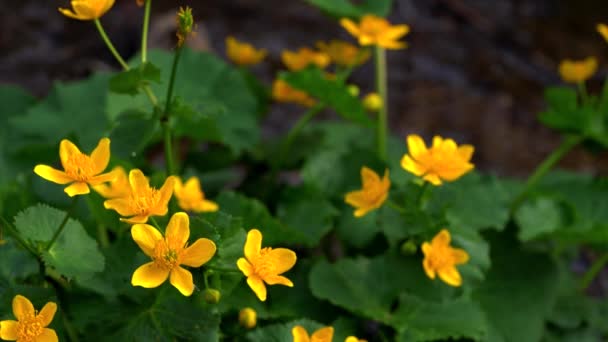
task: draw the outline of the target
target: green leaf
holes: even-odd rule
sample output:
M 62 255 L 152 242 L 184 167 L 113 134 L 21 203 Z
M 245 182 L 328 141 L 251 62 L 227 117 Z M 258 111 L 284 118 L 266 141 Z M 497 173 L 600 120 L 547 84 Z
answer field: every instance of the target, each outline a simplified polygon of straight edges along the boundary
M 3 245 L 0 245 L 0 259 L 4 265 L 10 265 L 10 267 L 4 267 L 0 268 L 0 278 L 5 279 L 7 282 L 14 283 L 31 275 L 35 274 L 39 271 L 36 259 L 24 249 L 19 247 L 13 239 L 7 239 Z
M 349 0 L 306 0 L 308 3 L 317 7 L 328 14 L 336 18 L 349 17 L 358 18 L 366 14 L 373 14 L 384 17 L 388 15 L 392 6 L 392 0 L 367 0 L 356 2 L 356 4 Z
M 310 336 L 317 330 L 323 327 L 323 325 L 319 323 L 306 319 L 301 319 L 285 323 L 275 324 L 260 328 L 248 333 L 246 337 L 249 342 L 278 342 L 293 341 L 293 337 L 292 330 L 294 327 L 299 325 L 304 327 Z
M 522 241 L 529 241 L 549 233 L 553 232 L 561 227 L 565 220 L 563 210 L 559 203 L 549 198 L 541 197 L 526 202 L 519 208 L 515 214 L 515 220 L 520 229 L 517 237 Z
M 15 226 L 23 239 L 32 242 L 41 242 L 44 247 L 52 238 L 64 218 L 66 213 L 60 210 L 56 209 L 44 204 L 38 204 L 28 208 L 18 214 L 15 218 Z
M 117 118 L 110 132 L 110 137 L 112 144 L 112 156 L 128 160 L 138 157 L 145 148 L 150 142 L 159 128 L 158 120 L 155 120 L 144 112 L 135 110 L 124 112 Z
M 246 239 L 246 232 L 243 228 L 243 223 L 242 219 L 233 217 L 223 212 L 217 212 L 217 213 L 201 215 L 192 219 L 191 223 L 192 239 L 196 239 L 202 237 L 211 239 L 216 243 L 217 251 L 216 256 L 210 261 L 209 265 L 224 268 L 229 268 L 238 271 L 236 264 L 237 260 L 243 256 L 243 250 Z
M 131 68 L 130 70 L 121 72 L 112 77 L 109 82 L 110 90 L 116 93 L 134 95 L 138 94 L 143 86 L 147 85 L 151 82 L 160 83 L 161 75 L 161 70 L 150 62 L 146 62 L 137 67 Z
M 311 67 L 297 72 L 282 73 L 280 77 L 292 86 L 296 88 L 304 91 L 335 110 L 340 115 L 345 119 L 353 122 L 368 126 L 372 126 L 373 122 L 369 117 L 359 99 L 349 93 L 345 84 L 338 80 L 334 80 L 328 79 L 320 69 L 315 67 Z

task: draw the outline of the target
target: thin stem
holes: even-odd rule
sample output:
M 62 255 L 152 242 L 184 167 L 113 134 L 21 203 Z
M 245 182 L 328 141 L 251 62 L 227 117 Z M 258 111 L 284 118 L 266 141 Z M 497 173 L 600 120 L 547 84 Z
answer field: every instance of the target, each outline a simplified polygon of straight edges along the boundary
M 121 56 L 116 49 L 110 39 L 107 35 L 99 19 L 95 19 L 94 22 L 96 27 L 104 42 L 117 61 L 118 61 L 124 70 L 128 70 L 130 69 L 128 65 Z
M 149 26 L 151 7 L 152 0 L 146 0 L 145 5 L 144 14 L 144 18 L 142 31 L 141 52 L 141 58 L 143 64 L 147 61 L 147 45 Z
M 102 224 L 98 224 L 97 227 L 97 234 L 98 240 L 101 246 L 104 248 L 108 247 L 110 244 L 108 232 L 107 228 Z
M 216 272 L 231 273 L 242 273 L 241 271 L 237 269 L 233 269 L 217 267 L 207 267 L 208 269 Z
M 170 115 L 171 105 L 175 81 L 177 70 L 182 49 L 181 47 L 177 47 L 174 56 L 166 98 L 165 109 L 161 117 L 161 122 L 164 132 L 164 141 L 166 165 L 166 170 L 167 176 L 174 174 L 176 172 L 174 162 L 174 153 L 172 143 L 172 134 L 170 124 Z
M 384 104 L 378 113 L 377 130 L 377 142 L 378 156 L 382 161 L 386 160 L 387 156 L 388 113 L 387 109 L 388 105 L 387 99 L 388 95 L 387 82 L 387 75 L 386 56 L 384 48 L 376 45 L 375 50 L 375 55 L 376 83 L 377 92 L 381 98 Z
M 159 231 L 164 231 L 161 228 L 161 227 L 155 219 L 154 217 L 150 216 L 149 219 L 152 223 Z
M 577 85 L 582 104 L 585 105 L 588 103 L 589 99 L 588 94 L 585 83 L 583 82 L 579 82 Z
M 354 68 L 361 65 L 357 62 L 365 55 L 365 53 L 369 51 L 369 49 L 365 48 L 361 48 L 355 57 L 355 61 L 358 61 L 348 66 L 337 72 L 337 77 L 343 84 L 347 80 L 354 70 Z
M 0 217 L 0 219 L 11 236 L 24 248 L 37 259 L 39 259 L 39 256 L 37 252 L 28 244 L 21 237 L 15 228 L 6 220 L 2 217 Z
M 583 276 L 580 287 L 581 291 L 585 291 L 591 284 L 596 277 L 608 262 L 608 253 L 606 253 L 596 260 Z
M 154 93 L 153 92 L 149 87 L 149 86 L 146 85 L 142 87 L 142 88 L 147 96 L 154 107 L 158 107 L 158 100 Z
M 515 199 L 511 207 L 511 213 L 514 213 L 524 201 L 526 197 L 532 189 L 546 174 L 548 172 L 573 148 L 585 139 L 581 136 L 567 136 L 563 141 L 560 146 L 556 149 L 538 166 L 533 174 L 529 177 L 523 190 Z
M 416 202 L 419 208 L 423 209 L 425 202 L 425 197 L 429 190 L 431 186 L 430 182 L 424 181 L 424 182 L 420 188 L 420 190 L 417 197 Z
M 52 247 L 64 229 L 69 219 L 70 215 L 74 208 L 77 201 L 78 196 L 74 196 L 71 204 L 68 210 L 65 215 L 63 220 L 54 234 L 52 238 L 46 247 L 46 251 L 49 251 Z

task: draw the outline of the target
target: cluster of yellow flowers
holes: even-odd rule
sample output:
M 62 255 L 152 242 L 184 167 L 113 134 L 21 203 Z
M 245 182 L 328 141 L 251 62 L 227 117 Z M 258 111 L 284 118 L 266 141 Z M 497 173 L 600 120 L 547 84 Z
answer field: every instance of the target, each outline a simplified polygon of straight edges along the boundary
M 561 62 L 559 66 L 559 73 L 564 82 L 576 84 L 582 84 L 589 79 L 596 73 L 598 66 L 598 60 L 594 57 L 588 57 L 582 60 L 576 60 L 566 59 Z M 598 23 L 596 28 L 597 32 L 608 42 L 608 25 L 602 23 Z

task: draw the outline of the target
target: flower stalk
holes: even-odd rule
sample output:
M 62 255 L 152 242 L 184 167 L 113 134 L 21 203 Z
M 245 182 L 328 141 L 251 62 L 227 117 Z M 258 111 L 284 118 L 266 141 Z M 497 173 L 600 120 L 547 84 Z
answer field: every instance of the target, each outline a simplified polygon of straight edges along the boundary
M 114 57 L 119 63 L 125 71 L 129 70 L 130 69 L 127 63 L 126 63 L 113 44 L 105 31 L 99 19 L 95 19 L 94 22 L 97 29 L 104 42 Z
M 146 0 L 145 5 L 144 12 L 144 16 L 142 32 L 141 49 L 141 57 L 142 63 L 147 63 L 147 46 L 149 26 L 151 7 L 152 0 Z
M 46 247 L 46 251 L 49 251 L 52 247 L 58 238 L 61 234 L 65 227 L 73 210 L 75 207 L 77 200 L 78 196 L 77 198 L 76 196 L 72 198 L 72 202 L 70 206 L 58 228 L 54 234 L 52 238 Z
M 596 260 L 594 262 L 591 266 L 586 272 L 583 276 L 580 286 L 581 291 L 586 291 L 596 277 L 608 263 L 608 253 L 606 253 L 600 257 Z
M 170 112 L 176 73 L 178 67 L 182 49 L 182 45 L 178 45 L 175 52 L 170 77 L 169 83 L 167 91 L 165 107 L 160 120 L 163 128 L 164 136 L 164 142 L 166 165 L 166 170 L 167 176 L 175 174 L 174 153 L 172 142 L 172 135 L 170 123 Z
M 385 161 L 387 157 L 387 145 L 388 123 L 387 98 L 388 94 L 387 83 L 387 75 L 386 56 L 385 49 L 380 46 L 375 46 L 374 50 L 376 77 L 376 89 L 382 100 L 385 105 L 378 111 L 377 130 L 377 146 L 378 156 L 381 160 Z

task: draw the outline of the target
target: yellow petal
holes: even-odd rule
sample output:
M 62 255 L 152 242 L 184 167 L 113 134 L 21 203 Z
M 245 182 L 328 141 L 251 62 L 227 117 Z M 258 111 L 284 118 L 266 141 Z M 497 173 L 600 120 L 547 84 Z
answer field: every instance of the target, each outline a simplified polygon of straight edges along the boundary
M 55 302 L 49 302 L 45 304 L 45 305 L 38 314 L 37 316 L 40 320 L 41 325 L 44 327 L 48 326 L 52 321 L 57 310 L 57 306 Z
M 350 205 L 356 207 L 361 207 L 366 205 L 367 203 L 367 197 L 365 192 L 361 190 L 355 190 L 357 191 L 352 191 L 347 193 L 345 196 L 345 202 Z
M 356 217 L 359 218 L 364 216 L 369 212 L 371 211 L 371 208 L 367 207 L 361 207 L 363 208 L 359 208 L 352 214 Z
M 148 189 L 150 189 L 149 182 L 141 170 L 137 169 L 134 169 L 129 172 L 129 183 L 131 186 L 132 190 L 135 195 L 142 195 L 148 192 Z
M 433 138 L 432 147 L 435 148 L 440 148 L 442 146 L 443 142 L 443 138 L 440 136 L 434 136 Z
M 69 166 L 69 161 L 73 156 L 82 154 L 78 148 L 73 143 L 66 139 L 63 139 L 60 143 L 60 148 L 59 153 L 61 162 L 64 169 L 65 170 L 69 169 L 70 165 Z
M 159 216 L 165 216 L 168 210 L 168 203 L 172 196 L 175 182 L 175 176 L 169 176 L 165 181 L 163 185 L 159 190 L 160 194 L 160 198 L 158 204 L 158 206 L 153 209 L 154 213 Z
M 425 173 L 427 172 L 427 168 L 423 165 L 420 164 L 415 161 L 408 155 L 404 155 L 401 161 L 401 167 L 405 170 L 417 176 L 421 176 Z
M 449 245 L 451 240 L 451 236 L 448 230 L 444 229 L 443 229 L 433 238 L 431 243 L 433 247 L 438 246 L 445 246 Z
M 253 268 L 251 264 L 244 258 L 239 258 L 237 261 L 237 267 L 242 271 L 244 275 L 248 277 L 249 276 L 253 273 Z
M 416 160 L 421 156 L 426 154 L 428 151 L 424 141 L 419 135 L 413 134 L 407 137 L 408 152 L 411 157 Z
M 110 172 L 97 175 L 88 180 L 88 183 L 92 185 L 98 185 L 102 183 L 108 182 L 112 182 L 121 174 L 115 169 L 111 171 Z
M 174 287 L 178 289 L 181 294 L 185 296 L 189 296 L 193 293 L 194 287 L 193 278 L 191 272 L 182 268 L 178 266 L 173 268 L 170 274 L 170 282 Z
M 66 16 L 74 19 L 83 20 L 83 18 L 75 13 L 71 10 L 70 9 L 58 8 L 59 12 Z
M 295 265 L 297 258 L 296 254 L 291 250 L 284 248 L 276 248 L 269 251 L 267 257 L 272 263 L 276 272 L 276 274 L 281 274 L 291 269 Z
M 206 200 L 200 201 L 202 202 L 197 203 L 194 209 L 194 211 L 199 212 L 214 212 L 219 210 L 219 208 L 218 204 L 212 201 Z
M 64 192 L 68 194 L 71 197 L 78 195 L 88 194 L 90 191 L 88 184 L 84 182 L 75 182 L 69 186 L 64 189 Z
M 187 214 L 183 212 L 178 212 L 173 215 L 170 220 L 167 226 L 165 234 L 166 239 L 169 245 L 174 248 L 181 248 L 185 245 L 188 240 L 190 234 L 189 223 L 189 218 Z
M 96 18 L 97 14 L 91 6 L 90 1 L 72 1 L 72 6 L 74 10 L 75 13 L 79 16 L 81 20 L 91 20 Z
M 45 328 L 44 328 L 40 334 L 36 337 L 35 342 L 58 342 L 58 337 L 56 333 L 53 329 Z
M 309 336 L 305 328 L 299 325 L 292 328 L 292 330 L 293 342 L 310 342 Z
M 145 264 L 141 266 L 133 273 L 131 282 L 133 286 L 141 286 L 145 288 L 154 288 L 159 286 L 168 278 L 169 274 L 169 270 L 155 266 L 154 262 L 150 262 Z
M 154 250 L 157 242 L 163 239 L 162 234 L 154 227 L 150 225 L 144 224 L 136 224 L 132 226 L 131 233 L 132 237 L 135 242 L 142 250 L 146 255 L 150 257 L 154 257 Z
M 442 182 L 438 175 L 434 173 L 429 173 L 431 174 L 427 174 L 422 178 L 425 180 L 436 186 L 440 186 L 442 183 Z
M 0 321 L 0 338 L 4 340 L 14 341 L 18 339 L 18 327 L 19 325 L 17 321 L 11 320 L 3 320 L 5 321 Z
M 462 146 L 458 147 L 458 155 L 465 161 L 470 161 L 474 152 L 474 147 L 471 145 L 460 145 Z
M 192 267 L 199 267 L 209 261 L 215 254 L 216 250 L 216 246 L 214 242 L 208 239 L 204 238 L 200 238 L 187 248 L 183 252 L 181 256 L 181 264 Z
M 457 179 L 461 177 L 465 174 L 473 169 L 475 165 L 468 163 L 464 163 L 455 161 L 451 167 L 442 169 L 438 171 L 439 176 L 443 179 L 447 181 L 452 181 Z
M 120 221 L 132 224 L 142 224 L 146 223 L 149 217 L 149 215 L 137 215 L 139 216 L 135 216 L 128 218 L 120 218 Z
M 333 338 L 334 331 L 333 327 L 325 327 L 315 331 L 311 337 L 312 342 L 313 341 L 326 342 L 331 342 Z
M 66 184 L 74 181 L 75 180 L 68 176 L 65 172 L 58 170 L 46 165 L 35 165 L 34 171 L 37 175 L 45 179 L 58 184 Z
M 352 35 L 356 37 L 360 36 L 360 31 L 358 26 L 351 20 L 346 18 L 342 18 L 340 21 L 340 25 L 345 29 Z
M 597 30 L 604 39 L 608 42 L 608 25 L 602 23 L 598 23 L 596 27 Z
M 469 255 L 465 250 L 456 248 L 452 248 L 452 255 L 456 264 L 463 264 L 469 261 Z
M 106 138 L 101 138 L 97 146 L 91 154 L 91 159 L 93 163 L 93 174 L 99 174 L 105 170 L 109 162 L 110 158 L 110 139 Z
M 408 34 L 410 30 L 410 26 L 404 24 L 402 25 L 396 25 L 391 27 L 386 31 L 383 34 L 383 38 L 393 40 L 397 40 L 404 36 Z
M 293 287 L 294 285 L 292 281 L 287 278 L 283 276 L 273 275 L 275 276 L 265 276 L 263 280 L 269 285 L 284 285 L 289 287 Z
M 437 272 L 440 278 L 449 285 L 457 287 L 462 285 L 462 279 L 460 274 L 456 268 L 454 267 L 448 267 L 450 268 L 446 268 L 438 270 Z
M 428 258 L 424 258 L 423 263 L 423 268 L 425 272 L 430 279 L 435 279 L 436 275 L 434 268 L 431 266 L 430 259 Z
M 378 45 L 386 49 L 391 50 L 395 50 L 404 49 L 408 47 L 408 44 L 405 42 L 401 42 L 390 40 L 391 41 L 383 40 L 378 41 Z
M 267 296 L 267 292 L 266 287 L 264 283 L 259 277 L 255 276 L 249 276 L 247 279 L 247 283 L 256 295 L 261 301 L 266 301 Z
M 116 211 L 122 216 L 131 216 L 137 214 L 132 209 L 129 203 L 130 203 L 128 198 L 115 198 L 104 201 L 104 207 L 107 209 L 111 209 Z
M 376 172 L 369 168 L 365 166 L 363 166 L 360 171 L 362 180 L 363 188 L 366 188 L 373 184 L 380 182 L 380 178 L 378 174 Z
M 426 242 L 424 242 L 421 247 L 421 249 L 423 253 L 425 256 L 430 254 L 432 250 L 432 247 L 430 243 Z
M 35 315 L 35 310 L 31 302 L 25 297 L 21 295 L 17 295 L 13 298 L 12 305 L 13 313 L 15 317 L 16 317 L 18 321 L 22 321 L 26 319 Z
M 260 231 L 256 229 L 251 229 L 248 233 L 244 248 L 244 253 L 245 257 L 249 260 L 253 260 L 255 257 L 259 255 L 261 248 L 262 239 L 262 235 Z

